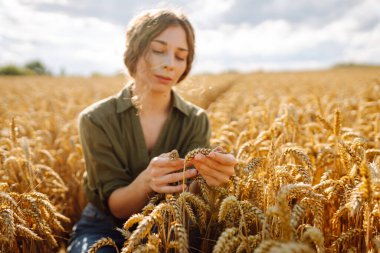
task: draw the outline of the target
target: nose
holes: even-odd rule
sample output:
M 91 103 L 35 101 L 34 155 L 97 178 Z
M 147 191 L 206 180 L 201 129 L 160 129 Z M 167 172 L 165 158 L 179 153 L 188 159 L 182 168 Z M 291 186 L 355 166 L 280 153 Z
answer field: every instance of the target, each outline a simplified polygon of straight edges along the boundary
M 163 64 L 164 69 L 170 71 L 174 69 L 175 65 L 175 55 L 170 53 L 168 53 L 165 58 L 164 61 L 164 66 Z

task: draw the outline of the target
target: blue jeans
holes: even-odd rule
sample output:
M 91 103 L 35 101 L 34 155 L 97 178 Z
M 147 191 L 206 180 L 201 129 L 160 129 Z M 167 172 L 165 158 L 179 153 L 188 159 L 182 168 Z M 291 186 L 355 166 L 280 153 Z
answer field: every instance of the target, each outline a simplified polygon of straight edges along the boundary
M 116 226 L 113 218 L 111 215 L 107 215 L 92 204 L 88 203 L 84 209 L 81 216 L 80 220 L 76 223 L 71 234 L 67 251 L 69 253 L 87 253 L 88 250 L 95 242 L 103 237 L 109 237 L 114 240 L 119 249 L 121 249 L 125 240 L 121 233 L 115 229 Z M 113 246 L 106 246 L 99 249 L 96 253 L 115 253 L 116 251 Z
M 121 252 L 125 240 L 121 233 L 115 229 L 116 223 L 111 215 L 107 215 L 89 202 L 82 212 L 80 220 L 74 225 L 68 244 L 67 253 L 87 253 L 88 250 L 95 242 L 103 237 L 109 237 L 114 240 L 120 251 Z M 192 253 L 192 252 L 196 253 L 200 252 L 201 240 L 201 236 L 198 230 L 190 230 L 189 247 L 189 252 Z M 116 253 L 114 246 L 106 246 L 99 249 L 96 253 Z M 153 227 L 153 231 L 157 233 L 157 228 Z M 119 224 L 120 228 L 123 224 Z

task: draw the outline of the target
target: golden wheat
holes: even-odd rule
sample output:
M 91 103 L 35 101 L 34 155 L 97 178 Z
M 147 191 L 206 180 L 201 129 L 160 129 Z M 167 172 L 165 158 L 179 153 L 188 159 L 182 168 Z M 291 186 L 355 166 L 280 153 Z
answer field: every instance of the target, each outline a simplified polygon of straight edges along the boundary
M 218 249 L 240 252 L 324 252 L 374 252 L 379 249 L 380 213 L 380 189 L 379 172 L 380 129 L 379 100 L 380 82 L 377 69 L 338 69 L 318 72 L 229 74 L 196 77 L 175 87 L 184 97 L 207 109 L 212 129 L 211 146 L 218 145 L 237 156 L 236 177 L 224 186 L 210 187 L 200 175 L 195 179 L 200 189 L 199 201 L 195 201 L 188 193 L 181 196 L 157 194 L 139 215 L 135 216 L 122 231 L 126 241 L 124 249 L 146 252 L 186 251 L 186 242 L 190 229 L 201 230 L 201 250 L 206 253 Z M 65 246 L 71 225 L 79 219 L 81 211 L 86 204 L 81 183 L 85 168 L 77 128 L 76 115 L 88 105 L 119 90 L 124 82 L 123 78 L 64 78 L 31 77 L 27 78 L 0 78 L 2 99 L 0 106 L 0 221 L 1 227 L 0 252 L 20 252 L 26 248 L 31 252 L 49 252 Z M 228 228 L 236 231 L 220 249 L 222 235 Z M 190 154 L 186 159 L 186 167 L 193 158 Z M 178 158 L 173 150 L 168 158 Z M 138 223 L 140 227 L 132 231 L 131 226 Z

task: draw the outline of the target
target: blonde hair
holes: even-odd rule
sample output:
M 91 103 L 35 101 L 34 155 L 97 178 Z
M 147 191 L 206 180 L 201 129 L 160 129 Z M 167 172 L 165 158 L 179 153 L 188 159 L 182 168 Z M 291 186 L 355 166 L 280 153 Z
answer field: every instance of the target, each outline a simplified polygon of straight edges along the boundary
M 168 27 L 174 25 L 181 26 L 185 32 L 188 48 L 187 65 L 185 71 L 179 79 L 178 82 L 182 81 L 187 76 L 191 69 L 194 57 L 195 45 L 195 38 L 194 29 L 185 15 L 180 12 L 168 9 L 161 9 L 157 10 L 150 10 L 142 13 L 132 20 L 129 25 L 126 34 L 126 49 L 124 53 L 124 63 L 133 78 L 136 72 L 137 63 L 140 57 L 144 56 L 151 41 L 160 34 Z

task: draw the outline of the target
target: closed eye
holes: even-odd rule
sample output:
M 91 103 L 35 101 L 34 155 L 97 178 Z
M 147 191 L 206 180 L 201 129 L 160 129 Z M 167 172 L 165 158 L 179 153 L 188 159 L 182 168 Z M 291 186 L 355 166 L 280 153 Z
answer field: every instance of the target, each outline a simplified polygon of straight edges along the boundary
M 156 50 L 152 49 L 152 52 L 156 54 L 162 54 L 165 52 L 158 50 Z
M 185 58 L 184 58 L 177 56 L 176 55 L 176 59 L 180 61 L 185 61 Z

